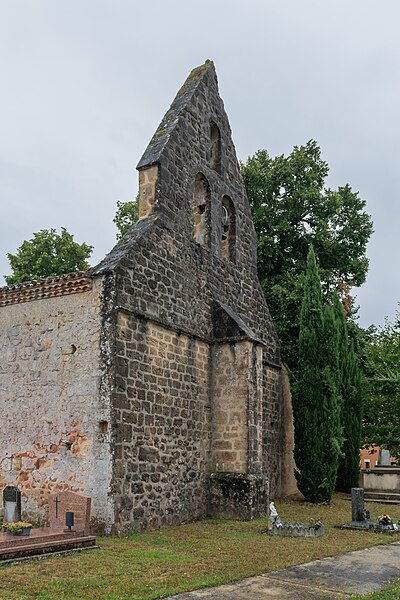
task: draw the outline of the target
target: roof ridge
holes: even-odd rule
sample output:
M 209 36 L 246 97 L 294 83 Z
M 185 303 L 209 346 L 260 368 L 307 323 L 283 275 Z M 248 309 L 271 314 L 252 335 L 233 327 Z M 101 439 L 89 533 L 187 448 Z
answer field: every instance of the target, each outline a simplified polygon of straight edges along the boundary
M 206 73 L 211 69 L 215 72 L 214 61 L 207 59 L 204 64 L 194 68 L 190 73 L 176 95 L 170 107 L 164 116 L 150 141 L 137 166 L 137 169 L 150 166 L 158 161 L 162 152 L 178 122 L 179 117 L 181 113 L 186 107 L 196 89 Z
M 0 287 L 0 294 L 4 294 L 10 292 L 16 292 L 37 287 L 44 285 L 50 285 L 61 281 L 63 282 L 86 277 L 88 279 L 91 275 L 91 268 L 85 270 L 75 271 L 68 273 L 45 277 L 43 278 L 25 281 L 20 283 L 12 284 Z

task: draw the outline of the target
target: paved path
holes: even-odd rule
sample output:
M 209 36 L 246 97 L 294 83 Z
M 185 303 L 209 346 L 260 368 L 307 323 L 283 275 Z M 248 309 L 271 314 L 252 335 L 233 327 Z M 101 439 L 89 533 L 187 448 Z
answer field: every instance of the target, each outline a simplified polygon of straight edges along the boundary
M 174 600 L 264 600 L 270 599 L 281 600 L 332 600 L 350 598 L 353 593 L 363 594 L 377 590 L 400 577 L 400 541 L 389 545 L 378 546 L 333 557 L 319 560 L 229 584 L 182 594 L 173 597 Z

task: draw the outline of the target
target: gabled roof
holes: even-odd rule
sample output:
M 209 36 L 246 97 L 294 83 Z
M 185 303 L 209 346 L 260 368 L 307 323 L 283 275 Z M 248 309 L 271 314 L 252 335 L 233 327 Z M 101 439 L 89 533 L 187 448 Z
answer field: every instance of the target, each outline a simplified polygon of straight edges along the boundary
M 207 59 L 204 64 L 193 69 L 180 89 L 169 109 L 163 118 L 138 164 L 137 169 L 150 166 L 158 162 L 163 151 L 179 119 L 181 112 L 186 108 L 199 84 L 207 72 L 211 70 L 215 73 L 214 63 Z

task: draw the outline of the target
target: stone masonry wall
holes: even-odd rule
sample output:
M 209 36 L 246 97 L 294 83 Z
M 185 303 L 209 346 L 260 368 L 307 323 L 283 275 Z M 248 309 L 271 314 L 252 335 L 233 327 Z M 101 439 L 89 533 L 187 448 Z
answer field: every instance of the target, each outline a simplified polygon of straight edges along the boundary
M 24 514 L 36 522 L 45 523 L 47 514 L 46 508 L 48 495 L 61 490 L 69 490 L 91 495 L 94 518 L 100 523 L 109 522 L 111 517 L 108 492 L 111 470 L 108 424 L 110 419 L 108 406 L 100 404 L 98 394 L 100 376 L 99 365 L 101 321 L 100 304 L 102 281 L 98 277 L 91 291 L 11 305 L 0 309 L 0 383 L 1 405 L 0 454 L 0 493 L 5 485 L 16 485 L 21 489 Z
M 212 470 L 216 472 L 229 472 L 248 473 L 248 439 L 249 431 L 248 424 L 249 370 L 252 346 L 251 342 L 244 341 L 235 343 L 217 344 L 214 349 L 213 358 L 212 426 L 212 451 L 213 461 Z
M 223 452 L 230 452 L 236 470 L 247 470 L 247 514 L 251 508 L 253 491 L 259 495 L 258 512 L 264 502 L 267 478 L 273 495 L 278 489 L 282 447 L 281 372 L 279 344 L 257 276 L 256 235 L 223 103 L 219 95 L 215 70 L 210 62 L 190 74 L 163 120 L 139 163 L 140 219 L 95 270 L 95 274 L 113 273 L 115 277 L 115 307 L 129 322 L 129 348 L 121 326 L 116 333 L 117 360 L 114 368 L 118 384 L 112 395 L 116 423 L 122 424 L 111 433 L 117 460 L 113 476 L 113 489 L 117 499 L 116 520 L 122 530 L 143 528 L 205 514 L 206 465 L 219 463 Z M 203 374 L 203 380 L 192 381 L 186 356 L 173 352 L 161 357 L 164 367 L 151 364 L 151 356 L 159 351 L 153 334 L 149 334 L 149 322 L 176 336 L 215 350 L 219 344 L 249 344 L 246 384 L 236 385 L 237 404 L 243 410 L 235 432 L 237 449 L 215 448 L 217 458 L 200 454 L 199 445 L 210 438 L 213 421 L 206 420 L 215 396 L 217 401 L 216 414 L 223 418 L 225 393 L 232 384 L 215 367 Z M 173 436 L 180 441 L 182 451 L 188 447 L 192 451 L 179 460 L 180 449 L 175 449 L 177 463 L 172 467 L 176 477 L 173 490 L 168 489 L 168 471 L 153 440 L 156 436 L 168 455 L 171 440 L 156 419 L 161 407 L 170 412 L 168 418 L 176 417 Z M 171 414 L 175 410 L 188 412 L 193 393 L 201 416 Z M 169 362 L 183 369 L 179 383 L 167 375 L 175 370 Z M 198 237 L 195 225 L 200 216 L 206 230 Z M 214 442 L 230 441 L 216 433 Z M 144 356 L 143 368 L 136 366 L 140 356 Z M 150 451 L 141 450 L 143 460 L 138 459 L 139 445 Z M 221 328 L 220 315 L 227 325 Z M 240 436 L 247 448 L 241 447 Z M 222 252 L 224 244 L 230 252 Z
M 264 365 L 263 376 L 263 386 L 264 390 L 263 401 L 263 412 L 265 420 L 265 425 L 263 431 L 263 471 L 269 474 L 269 485 L 271 497 L 274 498 L 279 497 L 281 493 L 281 475 L 283 459 L 288 458 L 283 454 L 284 450 L 283 445 L 285 428 L 291 426 L 291 422 L 284 423 L 282 417 L 283 413 L 283 409 L 282 388 L 281 390 L 283 370 Z M 295 478 L 292 472 L 291 477 Z
M 210 449 L 210 409 L 208 392 L 209 378 L 209 346 L 205 342 L 171 330 L 153 322 L 119 310 L 117 323 L 116 384 L 113 414 L 113 441 L 115 461 L 113 477 L 113 493 L 116 502 L 115 531 L 121 533 L 134 529 L 139 531 L 199 518 L 206 513 Z

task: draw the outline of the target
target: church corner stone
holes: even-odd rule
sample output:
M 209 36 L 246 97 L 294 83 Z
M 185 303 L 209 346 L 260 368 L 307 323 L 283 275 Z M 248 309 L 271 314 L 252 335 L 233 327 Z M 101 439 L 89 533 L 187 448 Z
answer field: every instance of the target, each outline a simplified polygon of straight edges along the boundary
M 24 511 L 45 520 L 49 495 L 67 490 L 91 497 L 92 527 L 103 532 L 123 533 L 176 524 L 210 514 L 247 520 L 266 513 L 269 495 L 276 497 L 289 488 L 288 479 L 293 479 L 289 446 L 292 439 L 287 379 L 281 364 L 278 340 L 257 278 L 256 236 L 213 64 L 209 61 L 191 72 L 163 119 L 139 163 L 139 220 L 101 263 L 86 276 L 88 286 L 66 290 L 56 298 L 4 288 L 0 324 L 0 343 L 8 359 L 0 371 L 1 384 L 7 390 L 2 407 L 8 430 L 0 435 L 0 486 L 15 485 L 21 488 Z M 23 425 L 30 413 L 35 414 L 29 428 Z

